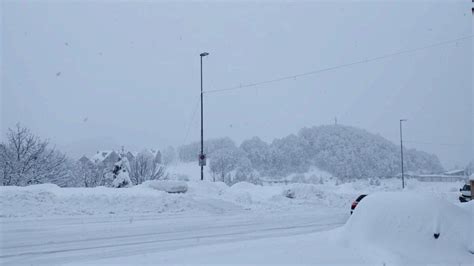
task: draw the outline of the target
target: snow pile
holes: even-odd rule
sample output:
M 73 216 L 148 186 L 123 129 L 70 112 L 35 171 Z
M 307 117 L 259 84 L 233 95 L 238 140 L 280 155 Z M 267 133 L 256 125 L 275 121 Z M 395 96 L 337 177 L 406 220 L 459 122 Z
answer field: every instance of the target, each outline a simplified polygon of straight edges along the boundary
M 181 181 L 165 180 L 153 180 L 151 181 L 147 181 L 142 184 L 142 186 L 147 186 L 151 188 L 169 193 L 185 193 L 188 189 L 188 187 L 186 183 Z
M 298 183 L 294 184 L 288 185 L 288 191 L 291 191 L 294 196 L 292 197 L 296 199 L 309 200 L 321 200 L 325 197 L 327 192 L 322 191 L 321 188 L 318 187 L 314 185 L 306 184 L 299 184 Z
M 309 184 L 295 183 L 291 184 L 257 185 L 245 182 L 241 182 L 229 187 L 224 182 L 198 181 L 190 181 L 186 182 L 173 180 L 151 181 L 132 187 L 118 189 L 106 187 L 82 188 L 61 188 L 55 185 L 47 184 L 24 187 L 0 187 L 0 214 L 4 217 L 37 216 L 103 215 L 116 214 L 150 214 L 166 212 L 195 212 L 218 213 L 241 211 L 247 210 L 282 211 L 298 208 L 308 211 L 323 210 L 329 208 L 336 208 L 339 212 L 349 213 L 350 204 L 360 194 L 372 194 L 378 191 L 395 191 L 400 189 L 399 179 L 388 180 L 382 180 L 381 185 L 372 185 L 366 180 L 359 180 L 355 182 L 337 185 L 333 180 L 329 180 L 323 184 Z M 460 184 L 454 183 L 426 183 L 409 181 L 408 191 L 424 191 L 453 202 L 458 202 L 459 193 L 457 189 Z M 287 197 L 285 192 L 290 192 L 291 197 Z
M 43 184 L 24 187 L 0 187 L 0 217 L 38 217 L 61 216 L 96 215 L 119 215 L 142 214 L 154 214 L 166 212 L 171 213 L 187 211 L 201 211 L 207 207 L 181 194 L 171 194 L 145 186 L 146 185 L 119 189 L 106 187 L 84 188 L 61 188 L 55 185 L 49 184 Z
M 355 212 L 341 231 L 341 242 L 359 250 L 363 254 L 369 254 L 379 263 L 453 263 L 458 264 L 471 262 L 474 257 L 469 251 L 472 239 L 472 226 L 474 211 L 472 205 L 468 208 L 462 208 L 450 203 L 444 199 L 426 193 L 394 192 L 387 192 L 383 193 L 376 193 L 369 195 L 360 202 Z

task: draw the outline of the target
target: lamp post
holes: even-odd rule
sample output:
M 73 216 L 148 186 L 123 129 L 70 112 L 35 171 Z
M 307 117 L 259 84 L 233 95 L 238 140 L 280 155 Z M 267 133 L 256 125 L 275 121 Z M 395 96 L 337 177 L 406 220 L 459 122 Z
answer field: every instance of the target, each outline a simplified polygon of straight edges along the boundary
M 403 143 L 402 126 L 402 122 L 408 121 L 405 119 L 400 119 L 400 137 L 401 155 L 401 165 L 402 183 L 402 188 L 403 190 L 405 186 L 404 177 L 404 168 L 403 151 Z
M 203 172 L 203 168 L 206 164 L 206 157 L 203 151 L 203 69 L 202 67 L 203 57 L 210 55 L 208 54 L 210 53 L 204 52 L 200 54 L 200 63 L 201 91 L 200 97 L 201 101 L 201 150 L 199 156 L 199 164 L 201 168 L 201 180 L 203 180 L 204 176 Z

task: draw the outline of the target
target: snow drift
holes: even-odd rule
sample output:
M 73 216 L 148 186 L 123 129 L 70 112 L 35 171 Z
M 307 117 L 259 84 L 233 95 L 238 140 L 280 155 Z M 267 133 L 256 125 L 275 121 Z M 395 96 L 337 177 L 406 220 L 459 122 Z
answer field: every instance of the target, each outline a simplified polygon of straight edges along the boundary
M 463 264 L 472 262 L 474 256 L 469 251 L 473 237 L 472 232 L 473 219 L 474 215 L 473 208 L 462 208 L 446 201 L 447 200 L 425 193 L 418 194 L 407 192 L 382 192 L 369 195 L 361 201 L 350 219 L 341 231 L 341 242 L 361 250 L 361 253 L 370 254 L 381 260 L 380 263 L 450 263 Z

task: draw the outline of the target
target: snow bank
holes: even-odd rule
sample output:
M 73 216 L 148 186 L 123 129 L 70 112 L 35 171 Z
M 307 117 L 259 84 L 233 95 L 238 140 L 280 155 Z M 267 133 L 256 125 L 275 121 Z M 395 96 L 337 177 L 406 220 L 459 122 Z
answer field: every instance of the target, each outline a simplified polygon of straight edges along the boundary
M 148 187 L 144 185 L 127 188 L 112 188 L 106 187 L 84 188 L 61 188 L 55 185 L 49 184 L 44 184 L 25 187 L 0 187 L 0 203 L 1 207 L 0 214 L 1 217 L 37 217 L 60 216 L 93 215 L 109 215 L 152 214 L 171 212 L 196 211 L 201 210 L 199 205 L 191 199 L 183 196 L 185 194 L 171 194 Z
M 360 202 L 355 212 L 341 231 L 341 241 L 345 244 L 360 250 L 364 254 L 370 254 L 379 263 L 456 263 L 471 263 L 474 257 L 469 251 L 472 239 L 473 205 L 463 208 L 450 203 L 444 199 L 425 193 L 399 192 L 382 192 L 369 195 Z M 439 234 L 438 239 L 434 238 L 435 234 Z
M 340 211 L 349 213 L 350 203 L 360 194 L 371 194 L 377 191 L 384 191 L 399 190 L 400 182 L 396 179 L 381 180 L 381 185 L 372 185 L 366 180 L 359 180 L 355 182 L 336 185 L 333 179 L 322 184 L 310 184 L 296 183 L 292 184 L 256 185 L 245 182 L 237 183 L 230 187 L 222 182 L 200 181 L 150 181 L 134 187 L 117 189 L 105 187 L 85 188 L 61 188 L 55 185 L 47 184 L 24 187 L 0 187 L 0 215 L 4 217 L 39 216 L 101 215 L 130 214 L 150 214 L 166 212 L 194 212 L 219 213 L 249 210 L 281 211 L 299 208 L 309 211 L 322 210 L 326 208 L 336 208 Z M 463 184 L 451 183 L 423 183 L 409 180 L 407 191 L 425 191 L 453 202 L 458 202 L 458 188 Z M 285 191 L 291 191 L 294 197 L 290 198 L 285 196 Z M 187 193 L 165 193 L 178 191 Z

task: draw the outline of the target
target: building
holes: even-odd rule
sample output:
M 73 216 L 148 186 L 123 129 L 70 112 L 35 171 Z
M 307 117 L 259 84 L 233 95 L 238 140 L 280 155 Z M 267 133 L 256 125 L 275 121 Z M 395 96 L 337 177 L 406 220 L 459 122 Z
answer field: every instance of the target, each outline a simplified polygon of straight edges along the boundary
M 129 150 L 125 155 L 126 158 L 127 156 L 128 161 L 131 162 L 135 159 L 136 156 L 131 152 Z
M 462 169 L 458 169 L 460 170 L 453 170 L 438 174 L 415 174 L 411 173 L 406 175 L 407 177 L 415 179 L 422 182 L 454 182 L 465 181 L 469 178 L 468 177 L 466 170 Z
M 91 160 L 84 155 L 78 160 L 81 164 L 88 165 L 86 164 L 91 164 L 92 162 Z
M 117 162 L 120 157 L 120 155 L 115 151 L 98 151 L 95 155 L 91 157 L 91 161 L 97 165 L 102 168 L 112 168 L 115 163 Z
M 467 171 L 466 169 L 458 169 L 449 171 L 443 173 L 444 175 L 453 176 L 461 176 L 466 177 L 468 176 Z

